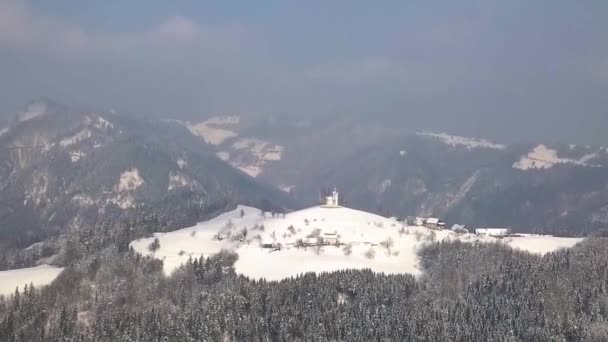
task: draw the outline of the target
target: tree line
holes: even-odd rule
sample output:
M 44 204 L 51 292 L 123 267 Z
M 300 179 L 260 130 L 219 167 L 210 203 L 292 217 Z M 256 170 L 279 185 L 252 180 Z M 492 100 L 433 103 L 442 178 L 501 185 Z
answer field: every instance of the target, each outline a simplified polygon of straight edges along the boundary
M 74 238 L 72 262 L 53 284 L 44 288 L 27 287 L 0 301 L 0 341 L 412 341 L 608 341 L 608 238 L 592 237 L 573 248 L 540 256 L 512 249 L 500 244 L 442 241 L 427 244 L 420 252 L 423 276 L 416 278 L 409 274 L 391 275 L 364 270 L 348 270 L 319 274 L 310 273 L 280 281 L 255 280 L 236 274 L 233 266 L 239 255 L 226 251 L 212 256 L 192 259 L 169 276 L 164 275 L 161 260 L 138 254 L 128 247 L 129 233 L 121 233 L 111 238 L 98 250 L 87 250 L 80 239 Z M 96 232 L 85 241 L 97 241 Z

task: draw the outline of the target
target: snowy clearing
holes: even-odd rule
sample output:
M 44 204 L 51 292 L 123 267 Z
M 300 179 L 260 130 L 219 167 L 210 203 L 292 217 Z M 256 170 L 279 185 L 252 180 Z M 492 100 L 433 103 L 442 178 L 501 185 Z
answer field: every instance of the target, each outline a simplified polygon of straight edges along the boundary
M 129 191 L 133 191 L 145 183 L 142 177 L 141 177 L 137 168 L 133 168 L 122 173 L 117 184 L 116 185 L 116 189 L 120 192 Z
M 585 155 L 577 160 L 557 157 L 557 151 L 549 148 L 546 145 L 542 144 L 536 147 L 526 155 L 522 156 L 521 159 L 513 164 L 513 168 L 522 170 L 535 169 L 548 169 L 556 165 L 556 164 L 565 163 L 573 164 L 583 166 L 594 166 L 587 163 L 598 156 L 594 153 Z
M 228 152 L 222 151 L 218 151 L 216 154 L 217 157 L 224 161 L 228 161 L 230 158 L 230 153 Z
M 223 160 L 228 161 L 233 167 L 237 168 L 255 178 L 263 171 L 263 167 L 269 162 L 281 160 L 284 147 L 282 146 L 273 144 L 269 142 L 254 138 L 242 138 L 235 141 L 231 147 L 234 153 L 222 152 L 218 152 L 218 157 Z
M 58 144 L 62 147 L 66 147 L 74 145 L 92 137 L 92 133 L 89 129 L 85 129 L 81 131 L 70 137 L 67 137 L 63 139 Z
M 225 140 L 238 136 L 238 133 L 225 128 L 216 127 L 220 125 L 237 125 L 240 121 L 240 117 L 236 116 L 223 116 L 218 117 L 213 117 L 203 122 L 197 123 L 186 122 L 186 126 L 193 135 L 203 138 L 206 143 L 214 145 L 221 145 Z
M 191 190 L 200 189 L 202 188 L 199 183 L 192 179 L 188 176 L 180 172 L 170 171 L 169 175 L 169 179 L 168 192 L 178 188 L 187 188 Z
M 433 137 L 438 139 L 444 143 L 453 147 L 460 146 L 466 147 L 468 149 L 480 148 L 499 149 L 501 150 L 506 148 L 506 145 L 497 144 L 484 139 L 477 139 L 459 136 L 455 136 L 444 133 L 422 132 L 417 132 L 418 135 Z
M 0 295 L 8 295 L 14 293 L 17 286 L 21 292 L 25 285 L 31 283 L 35 286 L 38 287 L 49 284 L 60 274 L 63 268 L 60 268 L 48 265 L 39 265 L 41 266 L 4 271 L 0 271 Z
M 282 146 L 272 144 L 266 141 L 254 138 L 243 138 L 236 141 L 232 146 L 236 150 L 245 150 L 255 157 L 259 160 L 272 161 L 281 160 L 281 156 L 284 149 Z
M 259 166 L 253 165 L 249 165 L 245 166 L 238 166 L 238 169 L 250 176 L 250 177 L 255 178 L 262 172 L 262 170 Z
M 250 277 L 277 280 L 308 272 L 319 272 L 353 268 L 357 269 L 368 268 L 378 272 L 421 274 L 417 250 L 425 243 L 447 239 L 489 242 L 502 241 L 508 245 L 534 253 L 543 254 L 561 248 L 570 247 L 583 239 L 568 239 L 545 236 L 526 236 L 501 240 L 491 237 L 478 237 L 473 234 L 458 235 L 449 230 L 435 231 L 423 227 L 405 226 L 401 222 L 369 213 L 342 207 L 334 208 L 313 207 L 283 215 L 278 214 L 274 217 L 253 207 L 240 206 L 236 209 L 191 227 L 167 233 L 155 233 L 153 237 L 133 241 L 131 245 L 135 250 L 145 255 L 153 254 L 157 257 L 164 260 L 164 271 L 168 274 L 191 257 L 209 256 L 223 249 L 232 250 L 239 254 L 239 259 L 235 265 L 236 271 Z M 159 239 L 160 247 L 154 254 L 148 248 L 155 237 Z
M 570 248 L 583 240 L 580 238 L 567 238 L 538 235 L 527 235 L 523 237 L 517 237 L 507 238 L 505 242 L 511 247 L 537 254 L 544 254 L 563 248 Z

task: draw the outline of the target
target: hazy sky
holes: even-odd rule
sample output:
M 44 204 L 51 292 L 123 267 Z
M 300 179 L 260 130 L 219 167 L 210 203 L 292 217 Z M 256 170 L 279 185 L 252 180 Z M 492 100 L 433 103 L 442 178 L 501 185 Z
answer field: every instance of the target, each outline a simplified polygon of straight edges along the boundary
M 404 131 L 427 129 L 507 140 L 544 140 L 608 144 L 608 0 L 542 0 L 376 1 L 295 1 L 115 0 L 93 1 L 71 0 L 0 0 L 0 112 L 16 111 L 28 100 L 46 96 L 69 105 L 109 108 L 169 117 L 196 118 L 218 114 L 289 114 L 299 116 L 345 115 L 404 126 Z

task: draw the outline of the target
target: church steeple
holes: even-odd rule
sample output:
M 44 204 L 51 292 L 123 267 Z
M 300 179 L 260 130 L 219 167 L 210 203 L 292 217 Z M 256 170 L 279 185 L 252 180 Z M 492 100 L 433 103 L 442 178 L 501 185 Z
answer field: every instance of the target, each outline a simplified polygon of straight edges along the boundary
M 334 188 L 334 190 L 324 198 L 325 202 L 323 206 L 321 207 L 334 208 L 339 207 L 339 194 L 336 188 Z

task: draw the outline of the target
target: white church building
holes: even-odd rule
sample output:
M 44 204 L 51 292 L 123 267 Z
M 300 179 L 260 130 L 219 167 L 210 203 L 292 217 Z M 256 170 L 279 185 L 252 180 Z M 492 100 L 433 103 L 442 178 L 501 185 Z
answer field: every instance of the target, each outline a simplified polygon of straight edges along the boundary
M 335 187 L 331 195 L 325 197 L 325 203 L 321 205 L 321 207 L 326 208 L 338 208 L 340 207 L 339 202 L 339 194 Z

